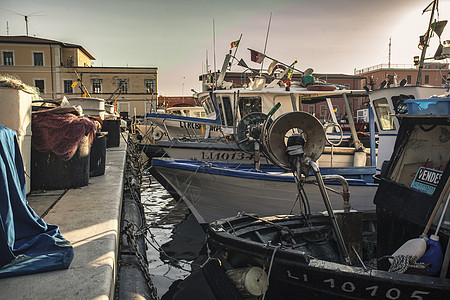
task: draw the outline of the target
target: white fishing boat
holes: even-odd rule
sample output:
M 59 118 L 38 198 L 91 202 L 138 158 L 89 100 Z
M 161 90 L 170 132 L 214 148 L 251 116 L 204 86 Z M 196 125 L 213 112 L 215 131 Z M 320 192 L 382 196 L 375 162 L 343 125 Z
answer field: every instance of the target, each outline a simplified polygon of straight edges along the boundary
M 448 86 L 437 87 L 427 86 L 419 86 L 406 85 L 402 86 L 396 86 L 374 90 L 369 92 L 370 104 L 375 116 L 375 122 L 377 126 L 379 139 L 377 162 L 377 174 L 381 171 L 383 163 L 388 160 L 391 156 L 399 128 L 399 121 L 395 116 L 399 114 L 403 114 L 408 113 L 407 105 L 405 101 L 413 99 L 425 99 L 434 96 L 449 93 L 450 87 Z
M 154 145 L 158 142 L 176 139 L 197 139 L 207 137 L 222 136 L 220 120 L 212 102 L 207 96 L 208 93 L 204 93 L 198 96 L 200 102 L 203 106 L 185 107 L 174 107 L 168 108 L 162 111 L 151 112 L 147 114 L 143 124 L 136 125 L 137 132 L 142 136 L 141 143 L 147 145 Z
M 181 199 L 185 201 L 200 224 L 204 225 L 218 219 L 229 217 L 245 211 L 255 213 L 261 216 L 298 213 L 301 203 L 297 191 L 297 185 L 291 173 L 287 173 L 275 166 L 262 166 L 258 172 L 252 164 L 224 163 L 215 162 L 211 163 L 167 158 L 154 158 L 152 167 L 170 186 L 168 190 L 173 189 Z M 349 191 L 352 201 L 352 208 L 363 211 L 375 210 L 372 200 L 375 194 L 377 187 L 372 178 L 374 171 L 366 168 L 354 167 L 347 168 L 324 168 L 320 170 L 327 174 L 340 174 L 349 180 Z M 310 213 L 318 213 L 324 210 L 320 192 L 313 183 L 304 184 L 304 191 L 308 196 Z M 330 196 L 333 206 L 339 209 L 343 208 L 342 190 L 336 181 L 328 186 L 335 190 Z
M 168 158 L 153 158 L 152 165 L 152 173 L 165 185 L 187 203 L 190 209 L 202 225 L 220 218 L 237 214 L 242 211 L 251 211 L 263 216 L 279 213 L 292 213 L 300 208 L 311 213 L 317 213 L 323 209 L 320 191 L 312 182 L 303 185 L 303 194 L 297 194 L 298 182 L 291 173 L 287 173 L 279 167 L 255 163 L 251 164 L 208 162 L 189 160 L 180 160 Z M 377 185 L 373 183 L 373 176 L 376 167 L 355 167 L 335 167 L 329 168 L 323 167 L 323 171 L 328 175 L 341 175 L 341 183 L 345 177 L 349 183 L 341 190 L 335 177 L 330 185 L 334 191 L 330 197 L 333 204 L 337 207 L 347 206 L 348 195 L 352 196 L 352 207 L 364 211 L 371 210 L 375 208 L 371 200 L 375 194 Z M 308 113 L 300 112 L 293 112 L 284 114 L 273 121 L 269 127 L 263 131 L 261 139 L 267 141 L 260 147 L 268 150 L 263 153 L 273 161 L 283 161 L 285 168 L 290 163 L 285 160 L 285 137 L 287 133 L 303 125 L 306 120 L 313 120 L 314 126 L 303 131 L 304 135 L 311 136 L 317 132 L 322 132 L 318 141 L 321 146 L 321 153 L 323 152 L 326 138 L 322 125 L 317 119 Z M 309 195 L 306 199 L 304 194 Z

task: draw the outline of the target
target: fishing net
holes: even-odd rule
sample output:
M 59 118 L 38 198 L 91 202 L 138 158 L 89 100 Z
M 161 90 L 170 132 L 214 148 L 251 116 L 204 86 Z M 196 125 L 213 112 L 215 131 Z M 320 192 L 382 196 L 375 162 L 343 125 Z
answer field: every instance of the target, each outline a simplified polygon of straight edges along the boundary
M 63 160 L 70 160 L 76 152 L 79 144 L 81 140 L 84 136 L 88 136 L 89 141 L 89 145 L 91 145 L 93 141 L 96 125 L 89 118 L 68 113 L 64 114 L 42 113 L 33 114 L 32 121 L 32 145 L 33 149 L 43 152 L 49 151 L 55 154 Z

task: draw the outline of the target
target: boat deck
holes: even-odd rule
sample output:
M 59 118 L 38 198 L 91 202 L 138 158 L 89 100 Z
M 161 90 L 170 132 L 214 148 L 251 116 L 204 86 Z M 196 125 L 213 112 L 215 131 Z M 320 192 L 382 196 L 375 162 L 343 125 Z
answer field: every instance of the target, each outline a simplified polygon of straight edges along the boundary
M 111 299 L 114 295 L 117 257 L 119 241 L 119 231 L 121 211 L 123 186 L 123 177 L 126 155 L 126 144 L 122 139 L 120 147 L 107 149 L 105 175 L 90 178 L 88 186 L 67 190 L 49 191 L 45 193 L 32 193 L 26 197 L 29 204 L 47 223 L 58 225 L 62 234 L 72 245 L 74 249 L 74 258 L 69 269 L 0 279 L 1 299 Z

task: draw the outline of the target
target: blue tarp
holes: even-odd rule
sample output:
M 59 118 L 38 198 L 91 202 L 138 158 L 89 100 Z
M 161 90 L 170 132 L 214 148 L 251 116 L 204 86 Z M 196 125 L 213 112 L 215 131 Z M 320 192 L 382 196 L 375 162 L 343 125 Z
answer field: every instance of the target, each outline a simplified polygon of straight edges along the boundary
M 44 221 L 27 205 L 26 200 L 25 178 L 23 162 L 18 145 L 15 131 L 0 125 L 0 278 L 68 268 L 74 256 L 72 245 L 60 233 L 58 226 L 49 224 Z

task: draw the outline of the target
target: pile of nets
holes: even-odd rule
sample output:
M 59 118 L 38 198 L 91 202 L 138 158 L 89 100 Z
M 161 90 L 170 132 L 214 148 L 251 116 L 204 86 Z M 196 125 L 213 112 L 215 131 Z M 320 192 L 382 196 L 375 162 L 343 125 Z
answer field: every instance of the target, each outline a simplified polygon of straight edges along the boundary
M 6 87 L 13 88 L 18 90 L 22 90 L 24 91 L 35 95 L 35 98 L 39 98 L 39 90 L 38 88 L 27 85 L 20 80 L 13 76 L 4 74 L 0 74 L 0 87 Z
M 51 152 L 64 160 L 70 160 L 76 152 L 79 144 L 84 136 L 88 136 L 89 140 L 89 145 L 92 145 L 96 126 L 89 118 L 68 113 L 63 114 L 49 113 L 35 113 L 32 118 L 32 148 L 41 152 Z

